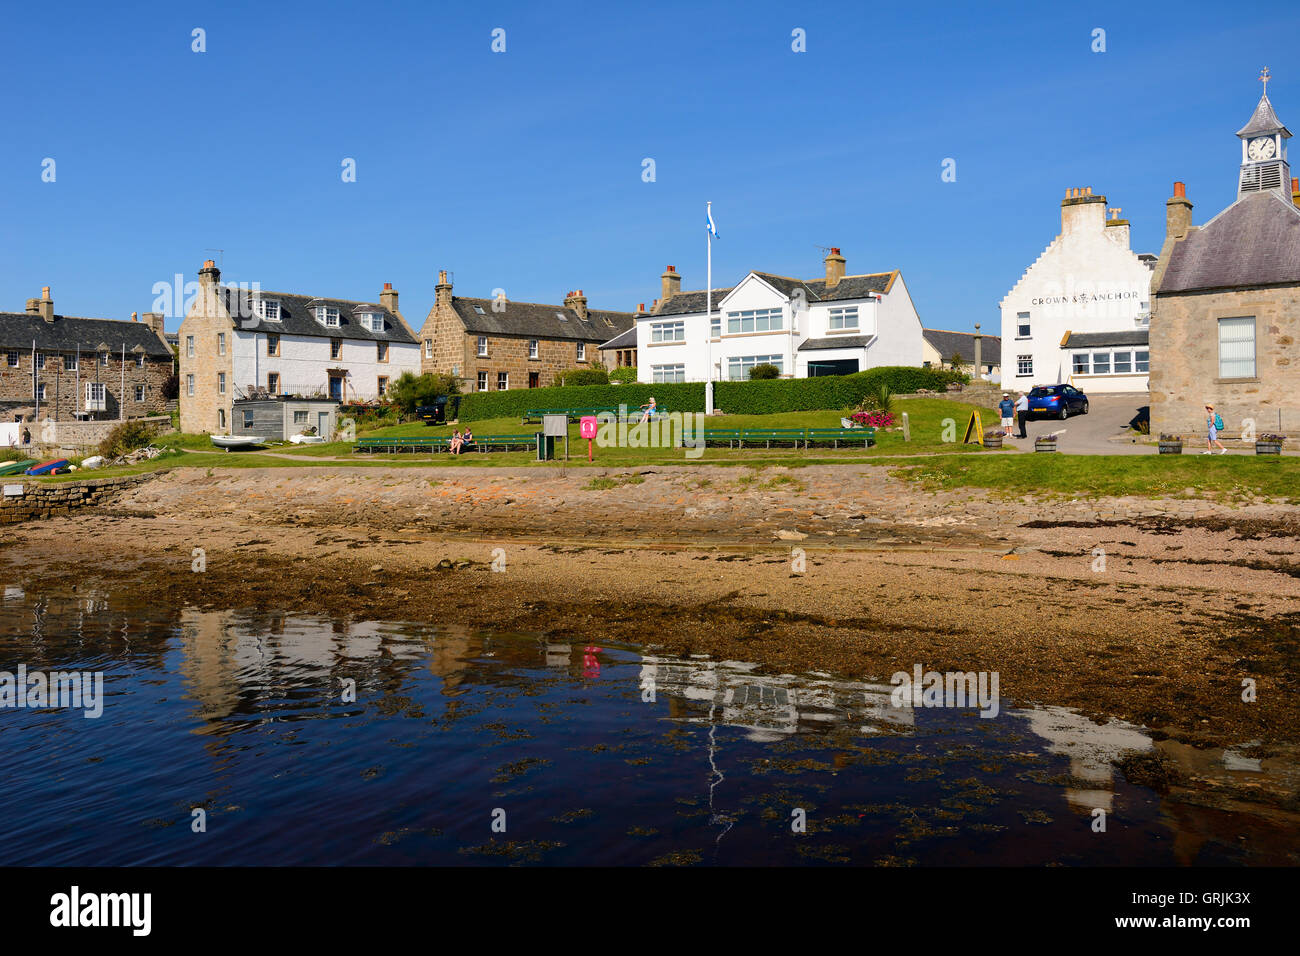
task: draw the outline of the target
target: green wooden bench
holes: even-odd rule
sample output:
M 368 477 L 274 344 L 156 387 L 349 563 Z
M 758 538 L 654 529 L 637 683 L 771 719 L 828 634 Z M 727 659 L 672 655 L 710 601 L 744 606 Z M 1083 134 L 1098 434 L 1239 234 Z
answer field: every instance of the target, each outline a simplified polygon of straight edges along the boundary
M 704 429 L 703 434 L 703 440 L 705 447 L 711 443 L 719 445 L 725 442 L 728 448 L 734 447 L 741 442 L 741 429 Z M 679 436 L 679 447 L 685 447 L 685 434 Z M 699 432 L 693 436 L 694 440 L 698 440 Z
M 390 437 L 386 438 L 362 438 L 357 440 L 354 447 L 354 452 L 367 452 L 371 453 L 382 452 L 393 453 L 427 451 L 431 453 L 448 450 L 450 440 L 445 437 Z
M 875 446 L 875 428 L 808 428 L 805 440 L 805 448 L 812 443 L 831 443 L 833 447 L 838 447 L 839 440 L 848 443 L 862 442 L 864 448 Z
M 523 417 L 524 421 L 535 421 L 540 422 L 545 415 L 565 415 L 568 421 L 575 421 L 585 416 L 593 416 L 603 413 L 617 414 L 619 410 L 617 406 L 612 407 L 560 408 L 530 409 L 526 410 Z
M 476 435 L 473 441 L 467 446 L 466 450 L 488 452 L 495 449 L 508 450 L 516 446 L 526 449 L 535 449 L 537 441 L 535 434 L 512 434 L 510 435 Z
M 801 442 L 805 441 L 806 429 L 764 429 L 746 428 L 742 430 L 741 441 L 742 448 L 744 443 L 762 441 L 766 443 L 766 447 L 770 448 L 773 442 L 791 442 L 797 449 Z

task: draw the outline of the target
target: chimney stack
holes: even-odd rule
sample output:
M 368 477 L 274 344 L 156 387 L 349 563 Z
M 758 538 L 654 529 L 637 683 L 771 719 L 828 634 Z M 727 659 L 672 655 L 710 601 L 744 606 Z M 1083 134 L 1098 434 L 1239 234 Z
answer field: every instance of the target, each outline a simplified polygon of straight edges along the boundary
M 575 291 L 570 291 L 564 301 L 565 308 L 572 308 L 577 314 L 580 320 L 586 321 L 588 316 L 587 299 L 581 289 Z
M 639 316 L 645 314 L 645 303 L 638 303 L 635 314 Z
M 1173 196 L 1167 201 L 1166 226 L 1166 241 L 1185 239 L 1191 229 L 1193 204 L 1186 198 L 1186 188 L 1184 182 L 1175 182 Z
M 839 247 L 832 247 L 830 253 L 824 260 L 826 280 L 826 289 L 834 288 L 844 276 L 845 272 L 846 259 L 842 256 Z
M 219 282 L 221 273 L 215 264 L 214 260 L 209 259 L 204 261 L 203 266 L 199 272 L 199 280 L 201 286 L 216 286 Z
M 38 300 L 38 312 L 45 322 L 50 323 L 54 321 L 53 303 L 50 292 L 50 287 L 47 286 L 42 288 L 42 295 L 40 300 Z
M 676 271 L 674 265 L 668 265 L 661 277 L 661 282 L 662 300 L 666 302 L 669 299 L 674 295 L 680 292 L 681 284 L 681 276 Z
M 164 332 L 164 321 L 165 317 L 163 313 L 145 312 L 142 317 L 143 322 L 161 336 Z
M 438 273 L 438 281 L 435 287 L 435 307 L 444 306 L 450 309 L 452 297 L 452 284 L 448 279 L 448 274 L 446 270 L 440 270 Z
M 398 292 L 392 288 L 392 282 L 385 282 L 382 289 L 380 299 L 380 303 L 386 310 L 394 315 L 398 315 Z
M 1106 216 L 1106 197 L 1102 195 L 1093 195 L 1091 187 L 1068 188 L 1066 197 L 1062 202 L 1062 236 L 1077 232 L 1100 232 L 1105 228 Z

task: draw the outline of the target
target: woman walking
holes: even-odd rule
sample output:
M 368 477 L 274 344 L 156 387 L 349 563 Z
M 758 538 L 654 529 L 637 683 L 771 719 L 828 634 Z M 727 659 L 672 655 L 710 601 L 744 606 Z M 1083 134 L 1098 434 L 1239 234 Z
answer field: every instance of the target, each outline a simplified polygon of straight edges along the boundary
M 1218 438 L 1218 433 L 1223 427 L 1223 421 L 1220 415 L 1216 413 L 1213 404 L 1207 404 L 1205 408 L 1207 413 L 1207 449 L 1204 454 L 1213 454 L 1213 446 L 1217 445 L 1221 454 L 1226 454 L 1226 448 Z

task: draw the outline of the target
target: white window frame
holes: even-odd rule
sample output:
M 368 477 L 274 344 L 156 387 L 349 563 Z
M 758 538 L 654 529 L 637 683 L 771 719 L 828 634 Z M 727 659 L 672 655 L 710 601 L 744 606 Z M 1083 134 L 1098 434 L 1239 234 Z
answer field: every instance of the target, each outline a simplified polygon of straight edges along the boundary
M 106 411 L 106 387 L 103 383 L 87 382 L 85 386 L 85 401 L 84 410 L 89 411 Z
M 279 394 L 280 377 L 279 373 L 275 372 L 269 372 L 267 378 L 267 389 L 270 394 Z
M 1218 342 L 1218 379 L 1247 380 L 1257 378 L 1258 367 L 1257 344 L 1257 324 L 1255 316 L 1238 316 L 1234 317 L 1222 317 L 1217 320 Z M 1229 351 L 1243 353 L 1225 357 L 1225 345 L 1229 346 Z M 1224 335 L 1235 330 L 1236 334 Z M 1249 329 L 1249 335 L 1242 334 Z M 1249 357 L 1244 356 L 1248 349 Z
M 859 311 L 857 306 L 830 307 L 828 315 L 828 330 L 860 329 Z
M 308 424 L 309 420 L 309 414 L 307 410 L 303 409 L 295 409 L 293 412 L 293 425 Z
M 192 335 L 186 335 L 186 354 L 187 358 L 195 358 L 195 337 Z
M 488 392 L 489 372 L 481 370 L 477 372 L 476 381 L 476 390 L 479 392 Z
M 257 308 L 259 316 L 266 321 L 273 321 L 277 322 L 281 321 L 281 316 L 280 301 L 272 299 L 263 299 L 259 298 L 257 301 Z
M 685 342 L 685 323 L 682 319 L 673 321 L 651 323 L 651 343 Z
M 529 359 L 539 359 L 539 340 L 535 339 L 530 339 L 528 347 L 528 355 Z
M 1032 377 L 1033 373 L 1033 354 L 1016 355 L 1017 368 L 1016 377 Z
M 226 353 L 226 336 L 224 332 L 217 334 L 218 350 L 218 355 L 223 357 Z
M 425 358 L 432 358 L 432 346 L 433 344 L 431 339 L 426 339 L 424 342 L 424 352 Z
M 1134 368 L 1135 372 L 1144 373 L 1149 373 L 1149 363 L 1150 353 L 1149 349 L 1135 349 L 1134 356 Z
M 711 340 L 720 340 L 722 327 L 722 316 L 720 312 L 710 316 L 710 336 Z
M 666 363 L 668 364 L 655 365 L 651 367 L 653 383 L 658 384 L 685 382 L 685 363 Z
M 729 381 L 747 381 L 751 370 L 758 365 L 765 364 L 774 364 L 783 375 L 784 372 L 783 356 L 778 354 L 771 355 L 729 356 L 727 369 Z
M 1112 374 L 1131 374 L 1133 371 L 1133 349 L 1120 349 L 1112 352 L 1111 357 L 1111 364 Z M 1122 370 L 1121 363 L 1125 366 Z
M 576 345 L 576 361 L 586 361 L 586 343 L 578 342 Z
M 63 358 L 63 371 L 77 371 L 79 362 L 78 357 L 76 353 L 64 353 Z
M 488 337 L 481 335 L 477 337 L 477 357 L 488 357 Z
M 19 354 L 18 350 L 8 350 L 7 355 L 7 363 L 9 367 L 18 367 L 19 363 Z
M 1019 312 L 1017 315 L 1017 330 L 1016 339 L 1020 340 L 1032 338 L 1032 331 L 1031 314 L 1028 312 Z
M 727 326 L 726 333 L 730 335 L 777 331 L 784 331 L 784 314 L 782 308 L 759 309 L 743 310 L 727 313 Z
M 100 363 L 101 367 L 105 367 L 109 365 L 110 361 L 110 353 L 106 351 L 100 353 Z
M 142 352 L 135 355 L 135 364 L 137 369 L 141 369 L 145 367 L 145 356 Z
M 1071 370 L 1073 375 L 1087 375 L 1091 374 L 1091 352 L 1075 352 L 1072 356 Z
M 146 401 L 146 386 L 142 385 L 134 385 L 134 401 L 138 403 Z
M 37 370 L 39 371 L 44 370 L 46 363 L 46 356 L 44 352 L 37 352 L 36 358 Z
M 497 376 L 497 390 L 500 391 L 509 389 L 509 375 L 508 371 L 498 371 Z
M 340 317 L 338 308 L 323 306 L 317 306 L 316 311 L 317 321 L 328 328 L 338 328 L 340 325 Z
M 226 394 L 226 389 L 227 385 L 226 380 L 226 373 L 222 372 L 218 372 L 218 394 L 222 395 Z
M 37 389 L 37 396 L 39 401 L 47 401 L 46 394 L 46 383 L 39 383 Z
M 195 374 L 187 374 L 187 396 L 195 396 Z

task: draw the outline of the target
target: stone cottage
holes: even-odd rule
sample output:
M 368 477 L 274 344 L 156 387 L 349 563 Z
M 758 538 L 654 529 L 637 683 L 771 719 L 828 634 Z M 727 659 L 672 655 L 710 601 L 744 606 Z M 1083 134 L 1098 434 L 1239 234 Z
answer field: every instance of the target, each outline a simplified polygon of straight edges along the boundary
M 1203 225 L 1192 226 L 1192 206 L 1183 183 L 1174 183 L 1174 195 L 1166 202 L 1166 237 L 1152 281 L 1150 404 L 1152 432 L 1205 433 L 1205 404 L 1213 403 L 1225 422 L 1227 435 L 1283 431 L 1300 440 L 1300 234 L 1300 184 L 1290 177 L 1286 146 L 1291 133 L 1277 117 L 1265 91 L 1247 125 L 1237 132 L 1242 144 L 1237 200 Z
M 446 271 L 439 271 L 434 304 L 420 333 L 422 371 L 458 376 L 465 392 L 553 386 L 558 372 L 575 368 L 601 367 L 607 362 L 599 347 L 635 324 L 631 313 L 589 309 L 582 290 L 568 293 L 562 305 L 556 305 L 455 296 Z
M 7 421 L 42 421 L 111 420 L 163 414 L 166 404 L 165 390 L 173 373 L 173 353 L 163 337 L 163 315 L 147 312 L 142 320 L 133 314 L 131 321 L 56 315 L 49 287 L 44 287 L 40 298 L 27 300 L 25 313 L 0 312 L 0 415 Z

